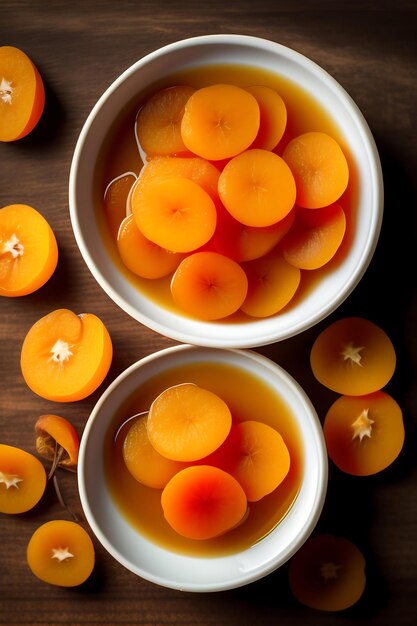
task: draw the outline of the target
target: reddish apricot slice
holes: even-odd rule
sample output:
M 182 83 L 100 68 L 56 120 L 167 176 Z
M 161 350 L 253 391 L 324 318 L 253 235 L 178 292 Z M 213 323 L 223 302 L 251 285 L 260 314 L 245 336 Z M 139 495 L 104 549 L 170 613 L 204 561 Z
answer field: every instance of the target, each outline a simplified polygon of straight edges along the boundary
M 206 465 L 188 467 L 175 475 L 168 483 L 162 493 L 161 502 L 165 518 L 172 528 L 181 535 L 194 540 L 206 540 L 223 534 L 238 524 L 243 518 L 247 509 L 247 503 L 245 493 L 237 481 L 229 474 L 218 468 Z
M 94 568 L 95 558 L 94 546 L 87 532 L 76 522 L 62 520 L 54 520 L 45 523 L 34 532 L 27 546 L 27 562 L 33 574 L 41 580 L 50 584 L 66 587 L 78 586 L 87 580 Z
M 43 457 L 53 462 L 53 468 L 57 465 L 61 466 L 67 469 L 75 470 L 77 466 L 79 447 L 79 438 L 72 424 L 66 419 L 58 415 L 47 414 L 40 416 L 35 425 L 36 441 L 36 451 Z
M 200 157 L 215 161 L 235 156 L 250 146 L 257 134 L 259 128 L 260 118 L 259 106 L 254 96 L 248 92 L 236 86 L 223 84 L 217 84 L 199 89 L 189 98 L 186 104 L 181 124 L 181 133 L 184 143 L 189 150 Z
M 9 142 L 25 137 L 37 124 L 42 114 L 44 108 L 45 96 L 44 86 L 40 75 L 36 67 L 25 53 L 19 49 L 11 46 L 1 46 L 0 51 L 0 141 Z
M 221 173 L 219 179 L 219 196 L 226 208 L 234 218 L 245 225 L 257 227 L 269 226 L 284 218 L 293 208 L 296 195 L 296 189 L 293 175 L 284 160 L 274 153 L 264 150 L 255 149 L 246 151 L 230 160 Z
M 123 458 L 127 468 L 133 477 L 139 482 L 147 486 L 154 488 L 163 488 L 172 477 L 179 471 L 184 468 L 184 464 L 167 458 L 158 453 L 149 440 L 147 429 L 147 415 L 139 417 L 130 427 L 123 442 Z
M 330 408 L 326 416 L 323 428 L 328 454 L 337 467 L 347 473 L 360 476 L 364 476 L 374 474 L 388 467 L 398 456 L 404 443 L 404 427 L 401 409 L 394 399 L 383 391 L 377 391 L 371 394 L 360 396 L 342 396 L 337 399 Z
M 216 209 L 211 197 L 198 185 L 185 177 L 156 178 L 139 188 L 137 193 L 132 194 L 132 211 L 138 226 L 144 236 L 161 247 L 174 252 L 190 252 L 203 245 L 209 240 L 215 231 L 216 223 Z
M 289 568 L 289 582 L 292 593 L 298 601 L 309 607 L 324 611 L 339 611 L 349 608 L 359 600 L 363 593 L 366 584 L 365 571 L 365 560 L 362 554 L 356 546 L 346 539 L 323 534 L 310 537 L 292 559 Z
M 266 317 L 274 314 L 281 310 L 290 302 L 298 288 L 300 281 L 300 270 L 290 264 L 276 252 L 269 253 L 269 255 L 242 265 L 248 279 L 248 290 L 246 298 L 240 309 L 252 317 Z
M 177 305 L 186 313 L 203 320 L 214 320 L 224 318 L 236 312 L 245 300 L 248 284 L 245 273 L 235 261 L 223 255 L 214 252 L 204 251 L 187 256 L 179 265 L 172 279 L 171 286 L 172 297 Z
M 46 473 L 44 468 L 40 461 L 33 455 L 19 448 L 3 444 L 0 444 L 0 512 L 3 513 L 13 514 L 25 512 L 33 508 L 40 500 L 44 492 L 46 485 Z
M 124 219 L 120 226 L 117 238 L 117 245 L 120 256 L 125 266 L 135 274 L 144 278 L 153 279 L 160 278 L 169 274 L 175 270 L 182 259 L 183 255 L 166 250 L 145 238 L 138 228 L 133 214 Z
M 56 268 L 58 257 L 58 250 L 55 236 L 48 222 L 38 211 L 28 205 L 14 204 L 0 209 L 0 295 L 11 297 L 23 296 L 32 293 L 44 285 L 52 275 Z
M 147 426 L 148 437 L 153 447 L 161 454 L 169 459 L 180 461 L 194 461 L 202 458 L 212 452 L 224 442 L 231 428 L 231 413 L 226 403 L 218 396 L 212 392 L 190 383 L 185 383 L 168 388 L 155 399 L 150 408 Z
M 248 501 L 253 502 L 259 500 L 276 489 L 287 475 L 290 467 L 290 457 L 288 449 L 281 435 L 274 429 L 268 425 L 261 422 L 249 420 L 232 425 L 230 433 L 222 446 L 210 456 L 210 460 L 215 459 L 214 464 L 220 467 L 234 476 L 244 490 Z
M 288 234 L 284 239 L 281 246 L 281 251 L 287 262 L 301 269 L 310 270 L 318 269 L 328 263 L 335 255 L 343 240 L 346 228 L 346 218 L 343 209 L 337 203 L 318 209 L 297 209 L 295 223 Z
M 259 148 L 267 150 L 272 150 L 277 146 L 283 135 L 286 127 L 287 119 L 287 112 L 285 104 L 278 92 L 266 86 L 256 85 L 245 88 L 257 99 L 260 110 L 260 124 L 258 134 L 250 148 Z
M 320 333 L 313 345 L 310 356 L 310 361 L 313 373 L 319 382 L 337 393 L 349 395 L 364 395 L 378 390 L 385 386 L 391 378 L 394 372 L 396 364 L 396 357 L 394 348 L 391 341 L 384 331 L 375 324 L 363 318 L 357 317 L 351 317 L 337 320 Z
M 104 209 L 109 227 L 114 239 L 116 239 L 118 234 L 119 228 L 121 223 L 127 214 L 127 203 L 129 195 L 137 176 L 130 172 L 127 172 L 111 181 L 107 187 L 104 194 Z
M 349 177 L 349 170 L 345 155 L 336 140 L 323 132 L 309 132 L 296 137 L 289 142 L 283 153 L 283 157 L 289 166 L 294 176 L 297 189 L 296 203 L 301 207 L 310 208 L 320 208 L 331 204 L 337 201 L 346 189 Z
M 109 333 L 101 320 L 93 314 L 77 315 L 66 309 L 58 309 L 41 318 L 31 327 L 24 340 L 21 353 L 21 365 L 22 373 L 27 384 L 33 391 L 42 397 L 56 402 L 71 402 L 85 398 L 97 389 L 107 374 L 112 360 L 112 344 Z
M 139 143 L 147 156 L 164 155 L 170 155 L 187 151 L 181 136 L 181 121 L 183 116 L 185 104 L 196 89 L 186 85 L 178 85 L 158 91 L 150 98 L 139 111 L 136 124 L 136 130 Z

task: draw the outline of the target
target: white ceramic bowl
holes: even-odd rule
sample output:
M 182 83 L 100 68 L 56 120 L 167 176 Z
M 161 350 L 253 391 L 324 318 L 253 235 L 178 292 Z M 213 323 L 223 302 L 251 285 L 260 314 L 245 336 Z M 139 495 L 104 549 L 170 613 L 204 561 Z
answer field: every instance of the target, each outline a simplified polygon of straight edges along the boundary
M 198 592 L 218 591 L 241 586 L 261 578 L 282 565 L 298 550 L 313 530 L 321 512 L 327 488 L 327 456 L 321 426 L 314 409 L 305 393 L 289 374 L 267 358 L 251 351 L 223 350 L 184 345 L 163 350 L 145 358 L 130 367 L 116 379 L 104 393 L 89 418 L 81 440 L 78 475 L 80 497 L 86 518 L 93 532 L 109 553 L 126 568 L 141 577 L 159 585 L 175 589 Z M 293 414 L 302 444 L 303 466 L 300 490 L 291 508 L 275 529 L 253 546 L 237 553 L 219 557 L 204 557 L 186 556 L 172 552 L 150 541 L 139 533 L 123 516 L 109 492 L 105 477 L 103 464 L 105 439 L 116 412 L 140 385 L 162 372 L 181 365 L 203 362 L 229 364 L 258 377 L 280 395 Z
M 84 258 L 93 275 L 104 290 L 118 305 L 135 319 L 159 333 L 182 342 L 214 347 L 250 347 L 263 345 L 288 338 L 314 325 L 336 309 L 353 290 L 363 275 L 372 257 L 380 231 L 383 208 L 383 186 L 380 162 L 373 138 L 366 122 L 356 105 L 345 91 L 329 74 L 303 55 L 276 43 L 252 37 L 236 35 L 210 35 L 188 39 L 168 45 L 144 57 L 119 76 L 97 102 L 84 125 L 75 149 L 70 174 L 69 199 L 71 220 L 77 243 Z M 348 145 L 357 170 L 357 210 L 356 221 L 349 248 L 343 259 L 298 302 L 275 316 L 241 323 L 197 321 L 168 310 L 141 294 L 111 260 L 101 237 L 93 209 L 93 178 L 98 155 L 110 126 L 131 99 L 156 80 L 185 69 L 217 64 L 235 64 L 266 69 L 294 82 L 312 95 L 324 108 L 335 121 Z

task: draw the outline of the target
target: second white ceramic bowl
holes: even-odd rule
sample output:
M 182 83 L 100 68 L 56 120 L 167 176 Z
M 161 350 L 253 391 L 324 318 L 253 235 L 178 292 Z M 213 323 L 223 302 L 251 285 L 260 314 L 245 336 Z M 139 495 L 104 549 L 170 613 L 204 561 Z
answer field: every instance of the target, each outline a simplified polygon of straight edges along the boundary
M 109 553 L 122 565 L 137 575 L 159 585 L 175 589 L 198 592 L 218 591 L 245 585 L 270 573 L 286 562 L 301 546 L 315 527 L 324 503 L 327 485 L 327 455 L 321 426 L 316 413 L 305 393 L 289 374 L 269 359 L 251 351 L 221 350 L 183 345 L 163 350 L 145 358 L 130 367 L 113 382 L 99 400 L 88 420 L 81 441 L 78 470 L 79 491 L 84 512 L 91 529 Z M 114 501 L 105 478 L 104 457 L 105 443 L 110 427 L 114 425 L 114 416 L 140 385 L 171 369 L 196 363 L 223 364 L 232 366 L 259 378 L 281 397 L 290 410 L 300 435 L 303 465 L 300 489 L 293 504 L 286 515 L 270 533 L 249 548 L 223 556 L 199 557 L 180 554 L 153 543 L 130 524 Z M 258 402 L 262 407 L 262 397 Z

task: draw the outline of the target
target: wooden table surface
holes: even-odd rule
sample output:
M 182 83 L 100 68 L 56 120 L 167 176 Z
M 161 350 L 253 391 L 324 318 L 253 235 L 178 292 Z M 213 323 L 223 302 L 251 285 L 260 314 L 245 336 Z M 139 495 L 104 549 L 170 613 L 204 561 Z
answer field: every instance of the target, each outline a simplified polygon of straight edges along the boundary
M 60 254 L 58 268 L 49 283 L 32 295 L 16 299 L 0 298 L 0 441 L 34 452 L 34 422 L 40 414 L 55 412 L 71 419 L 80 434 L 93 406 L 109 382 L 135 360 L 175 343 L 138 324 L 116 306 L 96 283 L 80 255 L 71 228 L 68 209 L 68 177 L 71 158 L 79 132 L 94 103 L 111 82 L 132 63 L 157 47 L 186 37 L 212 33 L 242 33 L 271 39 L 307 55 L 331 73 L 356 101 L 372 129 L 381 157 L 385 182 L 385 214 L 380 241 L 370 268 L 352 295 L 326 322 L 294 339 L 257 349 L 288 369 L 308 391 L 321 417 L 334 397 L 313 381 L 308 365 L 308 351 L 319 330 L 334 319 L 348 315 L 364 315 L 382 326 L 390 335 L 397 349 L 398 367 L 387 389 L 398 401 L 404 412 L 406 440 L 403 452 L 391 468 L 374 477 L 357 479 L 344 475 L 331 465 L 329 491 L 318 529 L 345 536 L 359 545 L 367 560 L 367 589 L 357 606 L 338 614 L 322 614 L 298 605 L 289 592 L 286 567 L 245 588 L 211 594 L 184 593 L 163 588 L 136 577 L 111 558 L 94 538 L 97 565 L 91 579 L 78 589 L 61 589 L 37 581 L 26 565 L 25 550 L 30 536 L 41 523 L 65 516 L 51 489 L 34 511 L 18 516 L 0 515 L 0 624 L 79 624 L 196 625 L 333 625 L 366 624 L 397 626 L 414 624 L 417 616 L 417 527 L 416 410 L 417 406 L 416 259 L 417 101 L 416 4 L 410 0 L 346 2 L 253 0 L 204 2 L 152 0 L 86 1 L 2 0 L 0 7 L 0 45 L 13 45 L 26 50 L 38 67 L 46 83 L 46 110 L 36 130 L 23 141 L 0 145 L 0 207 L 16 202 L 30 204 L 44 213 L 56 233 Z M 60 306 L 101 316 L 114 342 L 114 360 L 107 379 L 96 393 L 82 402 L 60 405 L 38 398 L 24 385 L 19 366 L 20 346 L 29 327 L 43 315 Z M 60 472 L 61 487 L 68 504 L 82 516 L 75 476 Z

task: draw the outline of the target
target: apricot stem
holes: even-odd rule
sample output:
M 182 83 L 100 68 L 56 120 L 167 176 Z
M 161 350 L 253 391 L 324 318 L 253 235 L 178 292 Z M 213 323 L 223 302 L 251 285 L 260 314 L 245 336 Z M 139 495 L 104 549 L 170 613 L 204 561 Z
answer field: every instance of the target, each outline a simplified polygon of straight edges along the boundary
M 360 443 L 365 436 L 371 438 L 372 424 L 374 424 L 374 420 L 368 418 L 369 408 L 367 408 L 362 410 L 362 411 L 356 420 L 351 425 L 353 430 L 352 441 L 359 436 Z
M 73 354 L 68 343 L 58 339 L 50 351 L 52 355 L 49 360 L 59 363 L 63 363 L 69 360 L 69 359 Z
M 55 490 L 58 500 L 62 507 L 66 509 L 76 523 L 80 521 L 78 517 L 70 508 L 65 502 L 58 484 L 57 478 L 55 473 L 53 477 L 53 482 Z
M 14 259 L 18 257 L 23 255 L 24 251 L 24 247 L 14 233 L 10 238 L 10 239 L 5 242 L 3 248 L 3 253 L 8 253 L 9 251 Z
M 3 77 L 0 84 L 0 98 L 4 103 L 11 104 L 12 102 L 12 95 L 13 91 L 11 82 L 8 81 Z
M 57 442 L 55 442 L 55 450 L 53 460 L 47 479 L 48 481 L 53 476 L 58 465 L 64 452 L 65 452 L 64 448 L 61 446 L 57 447 Z
M 337 579 L 339 575 L 338 572 L 342 566 L 333 562 L 329 561 L 322 564 L 320 568 L 320 574 L 323 580 L 326 582 Z
M 10 474 L 0 471 L 0 485 L 1 483 L 5 484 L 7 490 L 11 487 L 15 487 L 17 489 L 19 488 L 18 483 L 24 481 L 18 475 L 14 474 Z
M 358 366 L 363 367 L 361 362 L 362 356 L 360 353 L 364 348 L 364 346 L 360 347 L 355 347 L 351 341 L 345 347 L 341 354 L 344 360 L 349 360 L 353 363 L 357 364 Z

